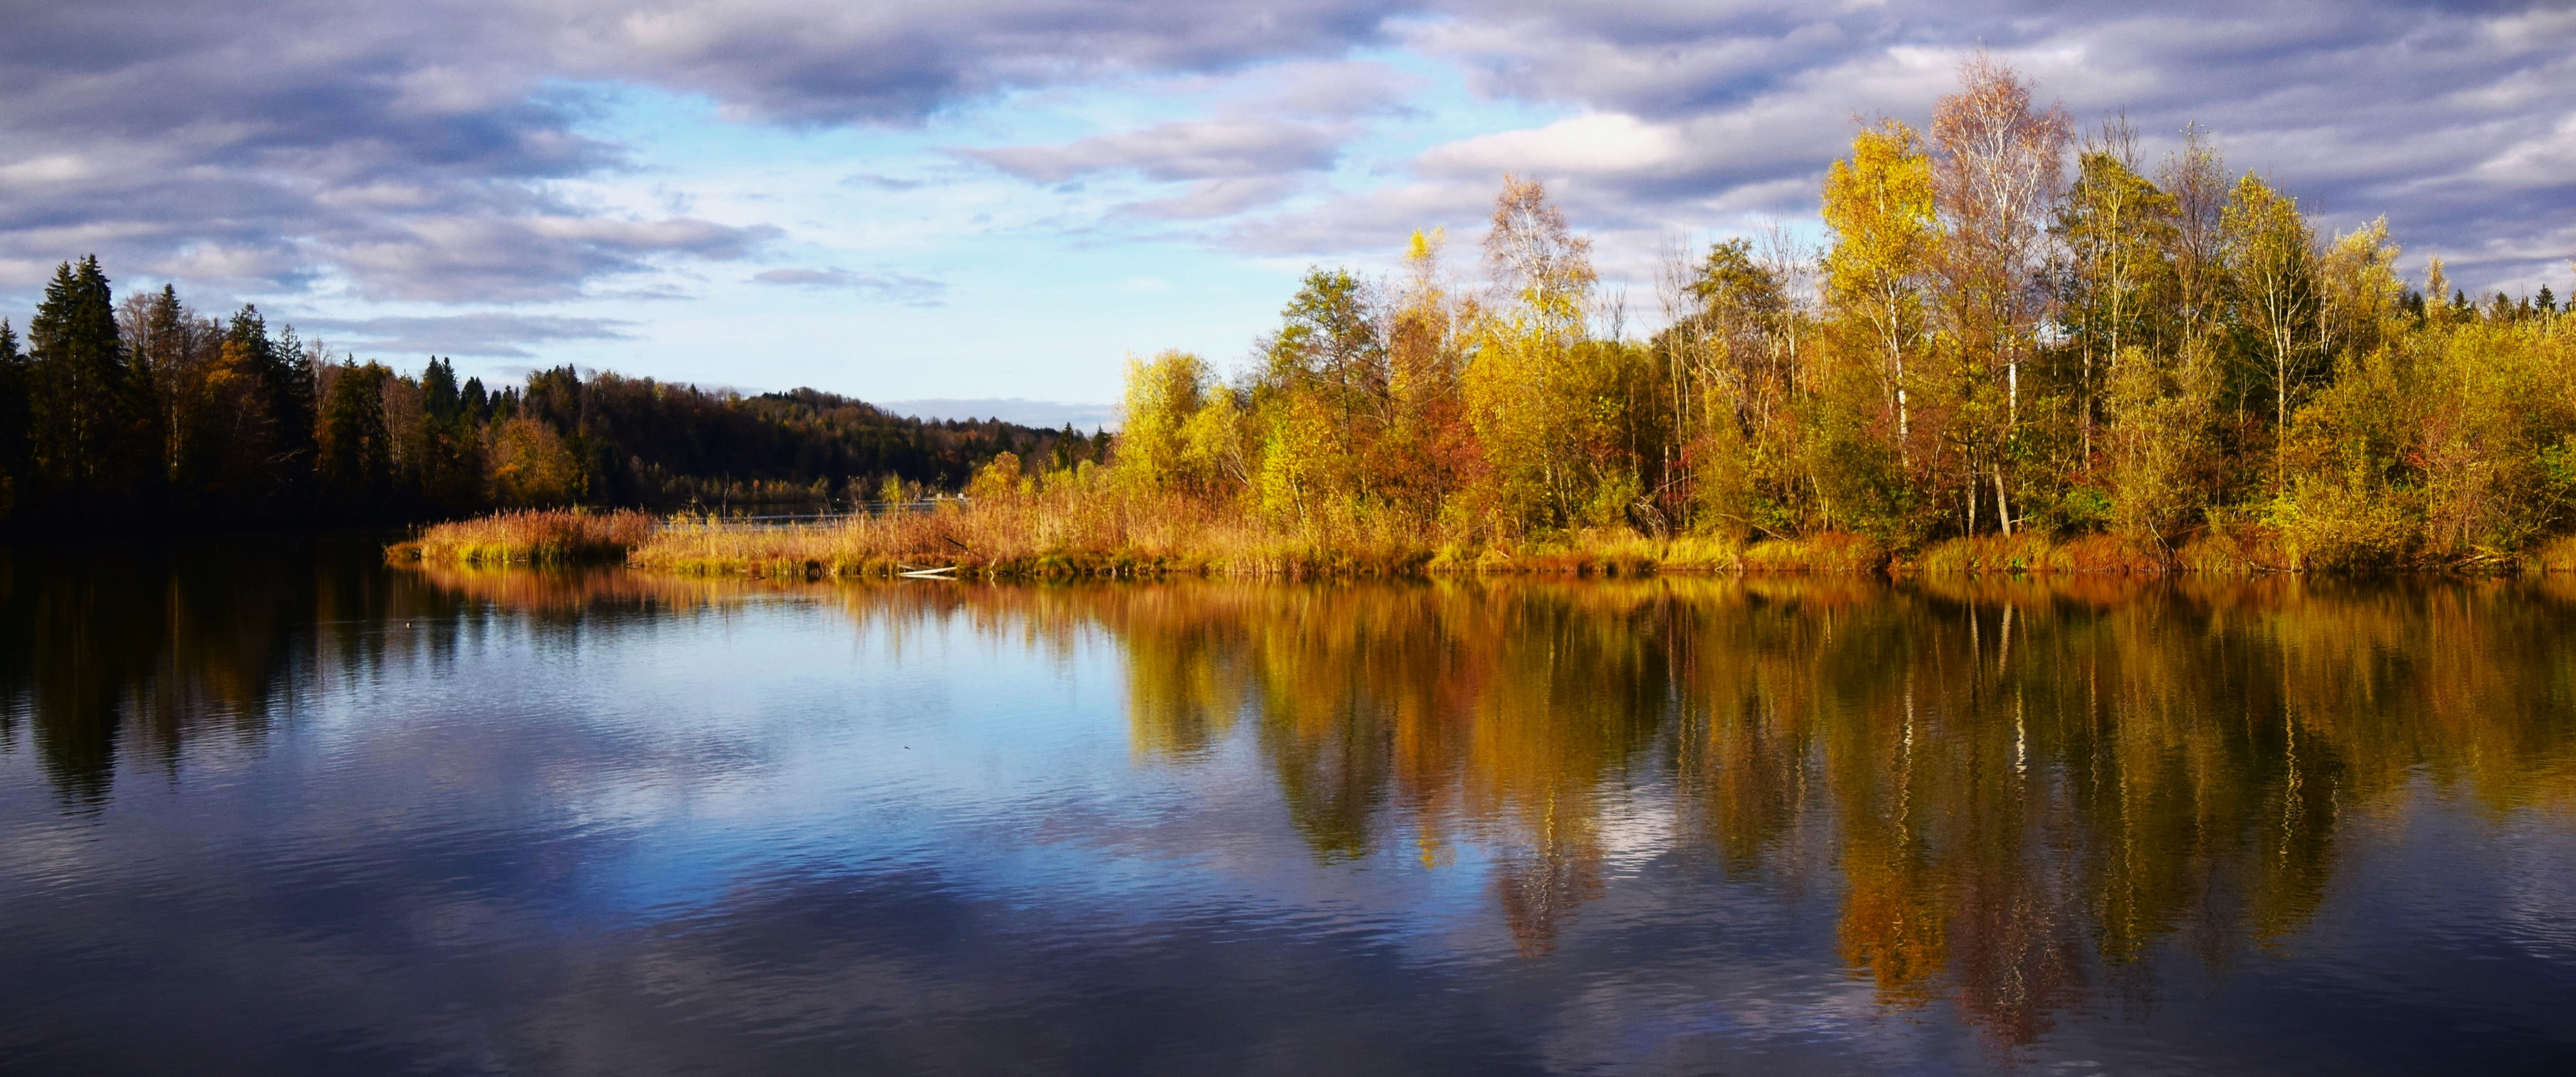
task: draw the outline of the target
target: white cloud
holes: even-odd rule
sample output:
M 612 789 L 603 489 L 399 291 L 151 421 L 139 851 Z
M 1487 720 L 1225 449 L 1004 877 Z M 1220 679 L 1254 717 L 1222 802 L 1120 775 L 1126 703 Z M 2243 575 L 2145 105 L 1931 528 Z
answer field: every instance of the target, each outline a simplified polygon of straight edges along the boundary
M 749 279 L 755 284 L 847 291 L 866 299 L 920 307 L 934 307 L 942 304 L 947 285 L 936 279 L 892 272 L 869 273 L 848 271 L 838 268 L 783 268 L 761 272 Z
M 777 234 L 747 198 L 727 213 L 599 207 L 566 190 L 655 168 L 593 130 L 598 86 L 639 86 L 712 100 L 731 117 L 792 128 L 926 124 L 957 142 L 1011 127 L 978 119 L 977 108 L 1065 89 L 1209 102 L 1199 115 L 955 152 L 1036 184 L 1096 183 L 1089 195 L 1023 191 L 1008 218 L 1045 220 L 1088 243 L 1173 236 L 1258 256 L 1334 257 L 1388 250 L 1417 225 L 1474 230 L 1500 171 L 1550 178 L 1579 225 L 1619 236 L 1736 227 L 1753 215 L 1806 213 L 1822 166 L 1847 143 L 1854 114 L 1924 118 L 1966 50 L 1988 45 L 2088 118 L 2125 108 L 2159 151 L 2186 120 L 2204 123 L 2234 166 L 2265 171 L 2336 222 L 2386 212 L 2415 255 L 2444 252 L 2470 284 L 2538 279 L 2569 252 L 2544 249 L 2576 216 L 2569 105 L 2576 92 L 2576 14 L 2559 2 L 2455 4 L 2393 0 L 2176 0 L 2162 5 L 2024 0 L 1643 0 L 1637 3 L 1273 0 L 1182 5 L 1124 0 L 292 0 L 247 7 L 203 0 L 104 0 L 15 11 L 0 58 L 0 279 L 23 290 L 59 259 L 89 253 L 210 287 L 472 305 L 583 298 L 636 274 L 697 272 L 756 253 Z M 1507 120 L 1486 131 L 1423 109 L 1454 85 L 1422 74 L 1445 67 Z M 845 165 L 857 183 L 893 193 L 922 185 L 937 161 Z
M 1131 169 L 1158 180 L 1260 177 L 1330 167 L 1349 129 L 1334 126 L 1248 117 L 1222 117 L 1207 120 L 1163 122 L 1135 131 L 1087 137 L 1065 145 L 962 148 L 952 151 L 1037 183 L 1056 183 L 1094 172 Z
M 1425 172 L 1444 175 L 1490 174 L 1508 171 L 1557 174 L 1610 173 L 1665 168 L 1684 155 L 1683 137 L 1672 125 L 1647 123 L 1633 116 L 1616 113 L 1587 113 L 1535 128 L 1480 135 L 1437 146 L 1418 157 L 1417 166 Z

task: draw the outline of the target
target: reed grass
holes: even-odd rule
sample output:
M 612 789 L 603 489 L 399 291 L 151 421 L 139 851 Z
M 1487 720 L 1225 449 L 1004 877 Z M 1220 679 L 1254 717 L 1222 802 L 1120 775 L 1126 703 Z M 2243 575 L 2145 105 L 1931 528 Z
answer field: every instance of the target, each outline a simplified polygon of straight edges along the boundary
M 1900 574 L 1941 575 L 2021 575 L 2066 574 L 2166 575 L 2183 567 L 2177 559 L 2148 544 L 2107 534 L 2087 535 L 2064 541 L 2025 531 L 2014 535 L 1985 535 L 1947 540 L 1894 563 L 1891 569 Z
M 488 565 L 513 564 L 545 565 L 619 561 L 648 541 L 657 526 L 657 517 L 634 511 L 593 512 L 579 509 L 511 510 L 481 517 L 436 524 L 424 529 L 416 539 L 390 547 L 388 554 L 393 560 L 439 564 Z
M 1427 541 L 1395 529 L 1344 528 L 1324 533 L 1265 527 L 1260 521 L 1180 497 L 1120 497 L 1067 506 L 1032 497 L 943 504 L 936 511 L 857 516 L 807 524 L 759 525 L 712 518 L 681 518 L 666 524 L 628 557 L 635 567 L 694 575 L 740 575 L 776 579 L 885 578 L 927 571 L 967 578 L 1059 579 L 1173 576 L 1335 578 L 1475 574 L 1526 574 L 1633 577 L 1675 572 L 1858 573 L 1883 570 L 1889 560 L 1886 549 L 1856 535 L 1835 533 L 1750 547 L 1705 537 L 1653 538 L 1623 527 L 1587 529 L 1544 541 L 1473 543 Z
M 735 574 L 766 578 L 879 578 L 933 571 L 966 577 L 1040 579 L 1190 575 L 1254 577 L 1394 576 L 1420 574 L 1437 555 L 1435 548 L 1390 533 L 1350 532 L 1327 537 L 1268 529 L 1251 519 L 1179 496 L 1106 492 L 1029 493 L 941 503 L 931 511 L 852 515 L 835 520 L 785 525 L 750 524 L 709 517 L 673 519 L 630 553 L 628 560 L 635 567 L 698 575 Z
M 934 508 L 781 525 L 686 515 L 663 520 L 639 512 L 519 511 L 437 525 L 388 552 L 397 560 L 460 565 L 612 563 L 685 576 L 788 580 L 894 578 L 908 573 L 995 579 L 1147 578 L 1151 577 L 1338 578 L 1478 574 L 1528 574 L 1621 577 L 1691 573 L 1941 576 L 2170 575 L 2234 576 L 2300 572 L 2304 566 L 2271 531 L 2258 527 L 2208 528 L 2173 550 L 2105 534 L 2059 540 L 2033 533 L 1956 538 L 1914 551 L 1897 551 L 1864 536 L 1836 531 L 1743 544 L 1709 536 L 1652 537 L 1624 527 L 1582 529 L 1541 540 L 1470 542 L 1432 539 L 1436 529 L 1388 522 L 1281 522 L 1176 492 L 1127 490 L 1106 482 L 1066 482 L 1055 489 L 1033 480 L 1014 492 L 940 502 Z M 2558 540 L 2503 566 L 2536 572 L 2576 572 L 2576 538 Z
M 2525 571 L 2548 574 L 2576 573 L 2576 536 L 2565 536 L 2553 540 L 2541 546 L 2522 562 Z
M 1882 571 L 1889 566 L 1891 553 L 1886 547 L 1866 537 L 1845 532 L 1822 532 L 1810 537 L 1775 539 L 1754 544 L 1744 551 L 1742 569 L 1754 572 L 1820 573 L 1862 573 Z

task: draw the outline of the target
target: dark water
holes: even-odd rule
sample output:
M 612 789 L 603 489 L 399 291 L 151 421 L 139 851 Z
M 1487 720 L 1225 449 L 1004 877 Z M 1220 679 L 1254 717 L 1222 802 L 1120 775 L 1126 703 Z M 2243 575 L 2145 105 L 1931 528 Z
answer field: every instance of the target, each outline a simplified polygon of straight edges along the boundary
M 1775 580 L 1322 586 L 760 587 L 627 576 L 425 575 L 383 569 L 367 548 L 239 547 L 176 553 L 17 551 L 0 568 L 0 1073 L 55 1073 L 1921 1073 L 2576 1073 L 2576 586 L 2562 582 L 2042 586 Z

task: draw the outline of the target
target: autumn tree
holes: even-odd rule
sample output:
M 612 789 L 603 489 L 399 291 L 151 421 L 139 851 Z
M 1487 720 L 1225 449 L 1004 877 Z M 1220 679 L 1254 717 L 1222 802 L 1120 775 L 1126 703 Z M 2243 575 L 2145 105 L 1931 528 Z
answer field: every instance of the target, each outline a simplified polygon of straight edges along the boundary
M 1942 312 L 1967 380 L 1961 395 L 1974 416 L 1990 378 L 2001 375 L 2004 410 L 1999 430 L 1969 430 L 1971 473 L 1981 455 L 1992 470 L 1999 527 L 2008 534 L 2015 524 L 2006 472 L 2010 443 L 2021 427 L 2024 367 L 2038 347 L 2038 331 L 2054 298 L 2048 286 L 2049 227 L 2056 215 L 2065 152 L 2073 123 L 2060 106 L 2034 111 L 2031 82 L 1981 51 L 1961 67 L 1961 89 L 1936 103 L 1931 130 L 1934 188 L 1944 227 L 1937 263 L 1944 284 Z M 1965 492 L 1973 531 L 1976 479 L 1970 478 Z
M 2401 250 L 2392 240 L 2384 215 L 2337 238 L 2318 260 L 2316 272 L 2318 333 L 2322 361 L 2331 362 L 2334 356 L 2362 353 L 2380 346 L 2387 337 L 2389 319 L 2397 316 L 2406 290 L 2393 269 Z M 2545 302 L 2549 296 L 2545 284 L 2540 291 Z
M 2067 255 L 2059 302 L 2075 356 L 2076 416 L 2083 460 L 2091 460 L 2095 430 L 2102 419 L 2102 389 L 2115 361 L 2127 348 L 2159 348 L 2156 331 L 2160 313 L 2173 296 L 2172 264 L 2167 257 L 2176 235 L 2175 201 L 2138 171 L 2134 131 L 2123 121 L 2105 124 L 2084 146 L 2078 158 L 2078 174 L 2056 222 L 2056 237 Z
M 130 360 L 153 406 L 152 425 L 160 440 L 155 462 L 161 481 L 174 498 L 193 503 L 212 485 L 225 448 L 218 413 L 222 403 L 216 377 L 219 372 L 223 331 L 221 325 L 184 307 L 173 286 L 166 285 L 159 292 L 130 295 L 118 306 L 119 329 Z
M 2312 235 L 2295 202 L 2250 173 L 2240 178 L 2221 213 L 2223 250 L 2230 279 L 2235 283 L 2239 323 L 2254 343 L 2253 351 L 2270 375 L 2276 445 L 2273 489 L 2278 492 L 2284 476 L 2277 440 L 2287 429 L 2294 392 L 2302 387 L 2317 354 L 2317 294 Z
M 2173 272 L 2176 291 L 2175 323 L 2163 330 L 2174 338 L 2171 346 L 2179 346 L 2182 337 L 2206 334 L 2217 326 L 2230 289 L 2224 255 L 2222 212 L 2230 194 L 2222 156 L 2208 141 L 2205 132 L 2195 124 L 2184 127 L 2182 145 L 2161 160 L 2155 185 L 2173 200 L 2173 226 L 2167 258 Z
M 1477 305 L 1450 284 L 1440 262 L 1446 234 L 1436 229 L 1411 235 L 1399 275 L 1375 288 L 1371 305 L 1384 362 L 1383 418 L 1372 447 L 1353 462 L 1359 479 L 1379 511 L 1394 513 L 1416 529 L 1437 526 L 1447 512 L 1461 511 L 1460 491 L 1484 486 L 1487 463 L 1467 416 L 1462 380 L 1470 328 L 1478 321 Z
M 1384 423 L 1390 373 L 1374 300 L 1365 284 L 1346 270 L 1310 270 L 1297 294 L 1282 312 L 1283 326 L 1264 349 L 1268 365 L 1264 380 L 1275 388 L 1319 398 L 1330 415 L 1334 450 L 1344 453 L 1363 451 Z
M 1673 402 L 1674 441 L 1684 464 L 1679 477 L 1692 516 L 1736 538 L 1751 529 L 1775 535 L 1795 533 L 1803 522 L 1793 504 L 1805 483 L 1799 460 L 1798 411 L 1805 382 L 1796 345 L 1800 315 L 1788 293 L 1782 268 L 1759 254 L 1750 240 L 1736 239 L 1714 244 L 1697 266 L 1676 273 L 1675 289 L 1680 305 L 1674 324 L 1657 337 L 1654 348 L 1674 367 L 1668 392 Z
M 1628 506 L 1641 492 L 1632 459 L 1622 459 L 1616 398 L 1620 367 L 1630 356 L 1614 342 L 1591 342 L 1588 323 L 1595 280 L 1589 239 L 1574 234 L 1540 183 L 1506 175 L 1482 246 L 1492 298 L 1478 320 L 1474 349 L 1462 379 L 1471 420 L 1489 466 L 1491 520 L 1509 532 L 1624 519 Z
M 1222 384 L 1205 361 L 1193 354 L 1169 350 L 1148 360 L 1130 360 L 1127 366 L 1124 425 L 1118 442 L 1117 465 L 1123 478 L 1141 488 L 1182 490 L 1222 499 L 1240 491 L 1250 476 L 1251 461 L 1245 449 L 1244 409 L 1232 389 Z
M 1820 212 L 1834 239 L 1824 259 L 1826 293 L 1833 312 L 1862 329 L 1883 361 L 1883 380 L 1901 454 L 1911 449 L 1908 360 L 1915 356 L 1925 332 L 1924 292 L 1929 282 L 1932 252 L 1941 235 L 1934 209 L 1930 162 L 1913 130 L 1899 120 L 1888 119 L 1855 135 L 1851 156 L 1828 166 Z
M 1311 528 L 1323 514 L 1347 524 L 1376 500 L 1375 469 L 1368 461 L 1392 420 L 1391 373 L 1373 289 L 1346 270 L 1309 271 L 1300 290 L 1282 312 L 1283 326 L 1263 347 L 1266 363 L 1252 394 L 1261 445 L 1257 479 L 1260 505 L 1274 517 Z
M 1822 260 L 1826 319 L 1844 361 L 1828 372 L 1830 384 L 1808 452 L 1827 515 L 1891 538 L 1910 537 L 1910 488 L 1918 456 L 1912 393 L 1927 336 L 1926 297 L 1941 229 L 1936 213 L 1931 162 L 1913 128 L 1896 119 L 1885 119 L 1854 134 L 1850 156 L 1828 165 L 1820 213 L 1832 239 Z

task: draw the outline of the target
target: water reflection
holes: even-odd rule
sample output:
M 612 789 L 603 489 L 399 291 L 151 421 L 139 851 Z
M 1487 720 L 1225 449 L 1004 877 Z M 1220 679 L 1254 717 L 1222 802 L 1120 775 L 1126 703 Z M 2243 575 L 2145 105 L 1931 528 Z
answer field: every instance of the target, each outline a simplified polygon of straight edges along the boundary
M 491 643 L 567 653 L 670 621 L 790 607 L 884 642 L 900 664 L 907 642 L 956 635 L 1061 662 L 1106 642 L 1123 679 L 1128 765 L 1139 773 L 1254 773 L 1316 873 L 1394 861 L 1433 872 L 1481 872 L 1482 911 L 1529 969 L 1560 961 L 1587 913 L 1635 882 L 1638 857 L 1708 864 L 1717 877 L 1831 907 L 1829 964 L 1892 1014 L 1950 1013 L 2008 1056 L 2082 1013 L 2153 1014 L 2182 962 L 2213 978 L 2294 944 L 2335 894 L 2382 880 L 2352 878 L 2354 852 L 2435 801 L 2502 828 L 2535 824 L 2563 834 L 2576 801 L 2576 590 L 2562 580 L 2458 583 L 1964 583 L 1799 579 L 1276 585 L 778 587 L 628 574 L 396 572 L 342 550 L 253 558 L 216 548 L 154 555 L 21 551 L 0 561 L 0 746 L 30 745 L 60 805 L 100 812 L 138 770 L 173 775 L 190 742 L 253 743 L 332 686 L 445 667 Z
M 2576 713 L 2568 681 L 2576 608 L 2565 583 L 1875 584 L 1864 580 L 1687 580 L 1292 588 L 1214 585 L 1037 590 L 963 587 L 846 594 L 857 618 L 968 617 L 992 631 L 1055 638 L 1095 626 L 1116 638 L 1127 662 L 1132 740 L 1141 754 L 1187 766 L 1244 724 L 1316 859 L 1349 860 L 1395 842 L 1431 858 L 1457 840 L 1495 849 L 1494 904 L 1526 956 L 1548 953 L 1563 923 L 1604 891 L 1604 800 L 1661 780 L 1688 845 L 1738 871 L 1839 879 L 1838 958 L 1895 1008 L 1948 998 L 1965 1018 L 2007 1044 L 2029 1043 L 2096 988 L 2151 1004 L 2153 944 L 2170 937 L 2217 969 L 2300 930 L 2325 895 L 2351 821 L 2401 810 L 2419 781 L 2498 818 L 2523 807 L 2563 811 L 2576 796 Z
M 167 571 L 161 554 L 135 565 L 95 551 L 38 549 L 0 560 L 0 731 L 14 740 L 19 722 L 32 720 L 34 745 L 44 773 L 70 802 L 95 804 L 107 795 L 118 751 L 168 761 L 184 736 L 258 735 L 285 694 L 280 689 L 310 671 L 317 656 L 312 625 L 382 608 L 383 590 L 308 562 L 307 571 L 290 571 L 274 560 L 244 563 L 227 573 Z
M 119 756 L 172 764 L 188 739 L 227 736 L 252 740 L 310 691 L 418 658 L 449 661 L 459 644 L 502 626 L 532 626 L 545 633 L 571 634 L 710 605 L 745 593 L 745 586 L 720 580 L 688 584 L 616 572 L 388 572 L 378 561 L 379 540 L 364 537 L 229 539 L 179 545 L 32 548 L 0 552 L 0 739 L 15 743 L 20 723 L 28 724 L 41 769 L 67 803 L 96 807 L 109 795 Z

